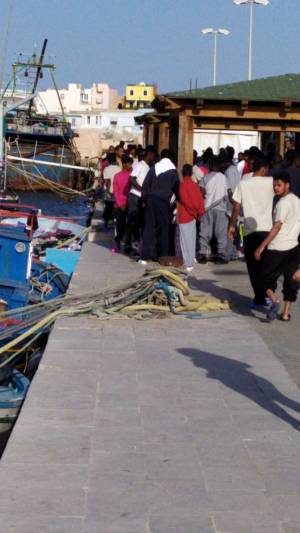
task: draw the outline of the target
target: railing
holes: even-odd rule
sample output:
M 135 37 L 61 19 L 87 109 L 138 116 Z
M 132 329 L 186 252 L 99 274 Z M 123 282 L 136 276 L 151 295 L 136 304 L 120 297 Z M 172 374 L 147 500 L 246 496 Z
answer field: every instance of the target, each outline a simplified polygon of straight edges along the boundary
M 40 123 L 37 122 L 33 124 L 27 124 L 17 118 L 7 119 L 7 130 L 15 132 L 26 133 L 52 135 L 68 135 L 71 133 L 71 129 L 69 125 L 60 123 L 53 125 L 42 122 Z

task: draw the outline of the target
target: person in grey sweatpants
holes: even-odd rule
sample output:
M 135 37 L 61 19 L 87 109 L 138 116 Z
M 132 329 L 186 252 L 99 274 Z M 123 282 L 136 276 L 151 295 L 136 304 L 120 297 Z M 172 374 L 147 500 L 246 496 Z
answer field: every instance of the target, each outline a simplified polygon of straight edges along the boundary
M 184 262 L 187 268 L 191 268 L 193 264 L 196 254 L 195 250 L 196 238 L 196 220 L 192 220 L 191 222 L 180 225 L 180 244 L 182 255 L 184 259 Z
M 228 220 L 226 215 L 226 211 L 228 195 L 226 178 L 223 173 L 219 172 L 219 166 L 220 162 L 218 156 L 213 156 L 209 163 L 210 172 L 202 179 L 202 188 L 205 199 L 205 214 L 201 220 L 200 237 L 200 255 L 198 259 L 200 263 L 206 263 L 211 253 L 210 242 L 214 235 L 217 242 L 217 256 L 214 261 L 220 264 L 224 264 L 228 263 L 227 254 L 227 240 Z
M 207 210 L 201 221 L 200 240 L 200 257 L 202 260 L 202 256 L 207 260 L 211 253 L 210 241 L 214 235 L 217 242 L 217 249 L 218 257 L 216 258 L 216 262 L 227 263 L 227 239 L 228 221 L 225 210 L 215 207 Z M 204 260 L 200 262 L 204 262 Z
M 193 271 L 193 264 L 195 260 L 196 252 L 196 220 L 199 220 L 204 213 L 204 203 L 203 196 L 199 188 L 198 184 L 194 182 L 192 178 L 193 174 L 193 167 L 189 164 L 184 164 L 182 171 L 182 180 L 179 187 L 179 200 L 177 206 L 177 220 L 179 225 L 180 241 L 180 245 L 184 263 L 188 272 Z

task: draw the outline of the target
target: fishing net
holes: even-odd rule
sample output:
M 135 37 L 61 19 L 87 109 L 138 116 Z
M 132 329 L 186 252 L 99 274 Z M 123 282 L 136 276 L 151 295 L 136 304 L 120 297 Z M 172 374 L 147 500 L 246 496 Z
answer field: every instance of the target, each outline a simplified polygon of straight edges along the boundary
M 124 318 L 146 319 L 167 316 L 198 318 L 205 317 L 209 314 L 214 317 L 216 312 L 229 311 L 229 301 L 217 299 L 209 295 L 201 295 L 191 290 L 188 286 L 185 274 L 177 269 L 148 269 L 144 275 L 121 286 L 96 293 L 88 293 L 75 296 L 68 295 L 37 304 L 0 313 L 0 368 L 6 364 L 10 363 L 34 342 L 42 334 L 48 331 L 58 317 L 90 315 L 103 319 Z

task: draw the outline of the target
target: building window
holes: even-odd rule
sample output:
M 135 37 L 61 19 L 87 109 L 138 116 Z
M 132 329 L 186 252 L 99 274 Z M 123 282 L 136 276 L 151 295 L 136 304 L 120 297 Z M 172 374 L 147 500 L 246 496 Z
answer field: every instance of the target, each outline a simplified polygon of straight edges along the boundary
M 134 96 L 134 90 L 130 90 L 129 94 L 131 95 L 129 96 Z
M 81 93 L 80 97 L 81 101 L 86 102 L 88 101 L 88 94 L 82 93 Z
M 87 117 L 87 124 L 90 125 L 90 118 L 92 117 L 88 116 Z
M 75 127 L 76 125 L 76 119 L 74 118 L 72 118 L 72 126 Z
M 144 96 L 147 96 L 148 95 L 148 91 L 146 90 L 144 90 L 143 93 Z
M 98 123 L 98 118 L 100 117 L 96 116 L 95 119 L 97 125 Z
M 64 100 L 64 93 L 60 93 L 60 99 L 63 100 Z

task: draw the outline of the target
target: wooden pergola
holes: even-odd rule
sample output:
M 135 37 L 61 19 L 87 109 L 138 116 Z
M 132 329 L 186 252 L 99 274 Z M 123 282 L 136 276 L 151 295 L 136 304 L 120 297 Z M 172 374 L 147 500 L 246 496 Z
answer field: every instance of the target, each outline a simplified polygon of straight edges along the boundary
M 286 133 L 291 132 L 300 133 L 300 75 L 294 74 L 289 74 L 284 76 L 280 76 L 189 91 L 184 91 L 157 96 L 151 105 L 156 111 L 144 115 L 135 120 L 144 126 L 144 138 L 145 144 L 154 144 L 160 152 L 164 148 L 168 148 L 175 154 L 179 168 L 185 163 L 192 163 L 193 155 L 194 129 L 215 130 L 243 130 L 275 134 L 277 149 L 283 155 Z

